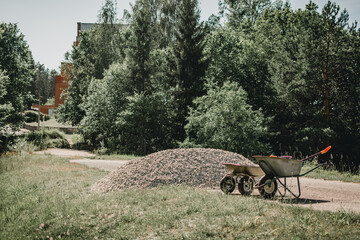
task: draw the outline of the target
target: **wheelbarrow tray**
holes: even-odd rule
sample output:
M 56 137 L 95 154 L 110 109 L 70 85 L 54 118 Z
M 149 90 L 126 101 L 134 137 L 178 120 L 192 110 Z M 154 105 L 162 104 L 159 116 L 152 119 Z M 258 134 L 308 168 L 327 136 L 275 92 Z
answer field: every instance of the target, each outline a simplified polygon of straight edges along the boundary
M 278 177 L 290 177 L 299 176 L 300 174 L 301 169 L 303 165 L 303 161 L 287 158 L 268 156 L 260 156 L 256 155 L 258 156 L 253 156 L 255 159 L 259 161 L 259 165 L 266 175 L 274 175 Z
M 241 165 L 232 163 L 223 163 L 229 171 L 235 175 L 246 175 L 255 177 L 259 177 L 264 175 L 264 173 L 263 171 L 258 165 L 252 166 Z

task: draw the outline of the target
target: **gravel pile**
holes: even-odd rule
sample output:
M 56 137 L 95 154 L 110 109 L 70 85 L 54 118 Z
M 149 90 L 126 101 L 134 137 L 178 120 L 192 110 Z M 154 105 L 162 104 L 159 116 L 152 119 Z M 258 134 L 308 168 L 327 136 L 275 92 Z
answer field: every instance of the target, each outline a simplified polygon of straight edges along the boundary
M 174 149 L 157 152 L 146 156 L 136 160 L 133 160 L 113 171 L 92 186 L 92 191 L 102 191 L 100 192 L 117 191 L 126 188 L 151 188 L 166 185 L 181 185 L 179 184 L 209 188 L 218 187 L 220 180 L 227 172 L 226 167 L 221 163 L 234 163 L 249 166 L 256 166 L 253 162 L 239 154 L 216 149 L 192 148 L 190 149 Z

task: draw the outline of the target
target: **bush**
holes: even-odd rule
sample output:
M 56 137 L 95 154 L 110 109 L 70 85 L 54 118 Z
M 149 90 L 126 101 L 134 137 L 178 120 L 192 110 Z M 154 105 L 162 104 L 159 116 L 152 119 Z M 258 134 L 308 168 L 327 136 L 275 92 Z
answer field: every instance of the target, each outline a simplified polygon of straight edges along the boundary
M 25 111 L 24 114 L 25 118 L 25 122 L 29 123 L 30 122 L 37 122 L 38 118 L 38 113 L 37 111 L 29 110 L 27 111 Z M 42 113 L 40 113 L 40 120 L 42 121 L 46 121 L 50 119 L 51 118 L 47 115 Z
M 65 134 L 57 130 L 43 130 L 39 131 L 34 131 L 26 135 L 25 139 L 26 141 L 31 143 L 41 150 L 48 148 L 69 148 L 70 146 L 66 138 L 65 139 Z
M 225 82 L 222 87 L 212 86 L 208 86 L 207 95 L 196 99 L 194 102 L 195 107 L 190 109 L 190 113 L 187 119 L 189 123 L 185 126 L 187 138 L 182 146 L 198 146 L 222 149 L 239 153 L 246 155 L 250 155 L 255 153 L 260 154 L 269 150 L 269 146 L 261 140 L 267 135 L 266 119 L 260 110 L 253 110 L 251 105 L 247 104 L 247 93 L 236 83 Z

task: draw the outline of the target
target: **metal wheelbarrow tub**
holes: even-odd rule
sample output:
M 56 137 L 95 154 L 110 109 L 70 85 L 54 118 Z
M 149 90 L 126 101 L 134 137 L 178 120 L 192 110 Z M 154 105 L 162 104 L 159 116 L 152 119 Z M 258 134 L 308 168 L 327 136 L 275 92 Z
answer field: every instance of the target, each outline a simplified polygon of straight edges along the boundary
M 291 159 L 287 157 L 264 156 L 255 155 L 257 156 L 253 156 L 255 159 L 259 161 L 259 164 L 261 168 L 265 173 L 267 175 L 273 175 L 279 177 L 290 177 L 297 176 L 299 175 L 304 162 L 299 160 Z
M 255 177 L 259 177 L 264 175 L 265 174 L 261 168 L 258 165 L 254 166 L 248 166 L 231 163 L 222 163 L 225 165 L 229 172 L 233 173 L 235 175 L 241 174 Z

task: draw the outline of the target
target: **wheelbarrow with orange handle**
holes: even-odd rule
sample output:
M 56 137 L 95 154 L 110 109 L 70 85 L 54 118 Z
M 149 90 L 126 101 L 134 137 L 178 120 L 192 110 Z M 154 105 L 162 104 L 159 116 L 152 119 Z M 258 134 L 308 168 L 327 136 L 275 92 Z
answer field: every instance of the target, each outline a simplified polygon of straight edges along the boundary
M 308 171 L 302 174 L 300 174 L 303 165 L 305 161 L 326 153 L 331 149 L 331 145 L 320 152 L 313 154 L 303 159 L 299 160 L 294 159 L 290 156 L 262 156 L 258 155 L 252 156 L 259 162 L 259 166 L 248 166 L 229 163 L 224 163 L 224 164 L 230 173 L 224 176 L 220 183 L 220 187 L 223 192 L 227 194 L 233 192 L 237 183 L 239 192 L 243 195 L 250 195 L 253 191 L 253 189 L 258 189 L 261 195 L 265 198 L 273 198 L 278 190 L 278 183 L 285 188 L 283 193 L 279 192 L 279 193 L 283 198 L 288 190 L 295 198 L 299 198 L 301 194 L 300 183 L 299 178 L 308 174 L 321 166 L 325 165 L 327 163 L 322 163 L 317 165 Z M 297 178 L 298 193 L 296 195 L 287 185 L 286 178 L 291 178 L 293 177 Z M 261 177 L 258 182 L 254 181 L 256 177 Z M 281 178 L 285 179 L 282 182 Z

